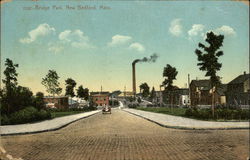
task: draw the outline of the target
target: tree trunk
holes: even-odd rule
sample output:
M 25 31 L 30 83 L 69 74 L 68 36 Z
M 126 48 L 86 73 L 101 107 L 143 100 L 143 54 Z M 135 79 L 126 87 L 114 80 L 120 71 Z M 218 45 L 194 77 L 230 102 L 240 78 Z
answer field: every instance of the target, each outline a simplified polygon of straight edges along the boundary
M 215 104 L 214 106 L 215 102 L 215 92 L 212 88 L 212 116 L 214 119 L 214 114 L 215 112 L 214 113 L 215 108 Z
M 171 111 L 173 114 L 173 96 L 174 95 L 170 94 L 170 98 L 171 102 L 170 101 L 171 107 Z

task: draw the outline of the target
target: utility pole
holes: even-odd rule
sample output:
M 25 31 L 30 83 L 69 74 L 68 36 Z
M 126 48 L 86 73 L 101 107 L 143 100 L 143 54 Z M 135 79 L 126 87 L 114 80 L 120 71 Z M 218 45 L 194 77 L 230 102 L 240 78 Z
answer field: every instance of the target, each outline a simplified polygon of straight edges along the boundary
M 187 105 L 191 106 L 191 97 L 190 84 L 190 74 L 188 74 L 188 82 L 189 96 L 189 104 Z
M 112 93 L 112 105 L 114 108 L 114 95 Z
M 162 107 L 162 95 L 163 97 L 161 89 L 161 85 L 159 86 L 160 88 L 160 100 L 159 98 L 160 102 L 160 107 Z
M 124 97 L 126 100 L 126 86 L 124 86 Z

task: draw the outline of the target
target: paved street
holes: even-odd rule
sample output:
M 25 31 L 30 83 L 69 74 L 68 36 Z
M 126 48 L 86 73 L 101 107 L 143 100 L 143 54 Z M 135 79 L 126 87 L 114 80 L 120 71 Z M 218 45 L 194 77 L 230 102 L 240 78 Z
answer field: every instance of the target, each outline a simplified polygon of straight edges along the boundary
M 16 158 L 20 157 L 26 160 L 101 160 L 158 160 L 162 159 L 166 160 L 190 160 L 204 160 L 208 159 L 215 160 L 246 160 L 249 152 L 249 130 L 182 130 L 165 128 L 141 118 L 120 110 L 113 110 L 112 114 L 107 114 L 103 115 L 100 113 L 85 119 L 80 120 L 60 130 L 35 134 L 14 136 L 7 136 L 1 137 L 1 142 L 6 152 Z

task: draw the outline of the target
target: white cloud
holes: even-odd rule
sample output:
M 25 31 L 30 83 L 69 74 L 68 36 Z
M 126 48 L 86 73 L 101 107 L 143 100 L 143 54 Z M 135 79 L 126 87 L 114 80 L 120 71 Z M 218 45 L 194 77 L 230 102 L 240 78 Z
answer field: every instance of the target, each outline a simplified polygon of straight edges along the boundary
M 21 43 L 26 43 L 28 44 L 34 42 L 38 37 L 42 37 L 50 34 L 55 32 L 55 28 L 49 26 L 48 24 L 44 23 L 45 24 L 40 24 L 36 29 L 32 30 L 28 33 L 28 37 L 22 38 L 19 40 Z
M 170 25 L 169 32 L 175 36 L 180 36 L 182 32 L 182 30 L 181 19 L 175 19 L 173 20 L 172 20 Z
M 221 26 L 221 27 L 216 29 L 215 32 L 219 34 L 230 35 L 236 35 L 236 33 L 234 29 L 229 26 L 225 25 Z
M 79 48 L 93 48 L 94 46 L 89 43 L 89 38 L 86 36 L 84 34 L 81 30 L 77 29 L 79 30 L 70 31 L 72 30 L 66 30 L 60 33 L 58 37 L 59 37 L 59 41 L 60 40 L 63 42 L 71 44 L 72 47 Z
M 112 37 L 112 41 L 108 43 L 108 46 L 114 46 L 128 43 L 132 38 L 133 37 L 121 35 L 116 34 L 118 35 L 116 35 Z
M 56 54 L 61 52 L 64 48 L 63 46 L 50 46 L 48 50 Z
M 190 30 L 188 31 L 188 35 L 191 36 L 193 36 L 202 35 L 203 29 L 204 31 L 205 26 L 201 24 L 194 24 Z
M 120 46 L 127 47 L 129 48 L 127 49 L 132 49 L 137 51 L 140 52 L 144 52 L 145 50 L 144 46 L 141 44 L 137 42 L 134 42 L 133 38 L 130 36 L 121 35 L 117 34 L 118 35 L 114 35 L 112 38 L 112 41 L 106 44 L 110 47 Z
M 231 27 L 229 26 L 224 25 L 214 30 L 210 30 L 203 34 L 203 38 L 206 39 L 206 34 L 210 32 L 212 32 L 217 35 L 221 34 L 227 36 L 235 36 L 236 34 L 235 30 Z
M 59 39 L 63 41 L 71 42 L 76 41 L 82 42 L 83 41 L 89 41 L 88 37 L 84 35 L 84 33 L 82 31 L 78 29 L 78 30 L 73 31 L 69 30 L 66 30 L 60 33 L 59 35 Z
M 58 38 L 61 40 L 66 41 L 71 41 L 68 37 L 71 33 L 73 31 L 69 30 L 66 30 L 60 33 Z
M 129 47 L 130 49 L 134 49 L 140 52 L 144 52 L 145 50 L 144 46 L 142 44 L 135 42 L 136 43 L 132 43 Z

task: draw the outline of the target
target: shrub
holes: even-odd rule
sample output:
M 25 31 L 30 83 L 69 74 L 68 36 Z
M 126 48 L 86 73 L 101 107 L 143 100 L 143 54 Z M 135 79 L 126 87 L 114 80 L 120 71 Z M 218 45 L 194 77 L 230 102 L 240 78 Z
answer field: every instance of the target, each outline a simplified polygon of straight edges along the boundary
M 32 107 L 27 107 L 23 109 L 10 115 L 9 118 L 9 122 L 7 121 L 3 121 L 2 124 L 19 124 L 33 122 L 46 119 L 50 119 L 51 117 L 51 113 L 45 110 L 38 111 L 36 108 Z
M 35 115 L 37 111 L 38 113 L 37 109 L 36 109 L 33 107 L 29 107 L 25 108 L 21 110 L 10 115 L 10 120 L 11 124 L 17 124 L 31 122 L 34 118 L 35 120 Z
M 37 112 L 37 120 L 39 120 L 50 119 L 51 117 L 51 113 L 45 110 L 39 110 L 41 111 Z
M 134 108 L 138 107 L 138 104 L 134 104 L 136 103 L 132 104 L 129 104 L 128 107 L 130 108 Z
M 188 117 L 191 117 L 192 115 L 192 108 L 188 108 L 185 112 L 185 114 L 184 115 Z
M 1 115 L 1 125 L 5 125 L 10 124 L 10 121 L 8 117 L 6 116 L 8 115 Z
M 95 110 L 98 108 L 94 106 L 85 106 L 82 108 L 69 108 L 61 109 L 53 108 L 49 108 L 48 111 L 53 112 L 61 112 L 76 111 L 84 111 L 82 112 Z
M 215 115 L 213 118 L 212 114 L 212 110 L 210 109 L 202 109 L 192 108 L 188 108 L 185 112 L 184 116 L 189 117 L 193 117 L 193 118 L 209 120 L 210 119 L 217 119 L 233 120 L 250 119 L 249 110 L 236 109 L 222 108 L 216 108 L 215 111 Z
M 244 119 L 250 119 L 250 110 L 248 108 L 247 110 L 243 110 L 241 113 L 241 118 Z

